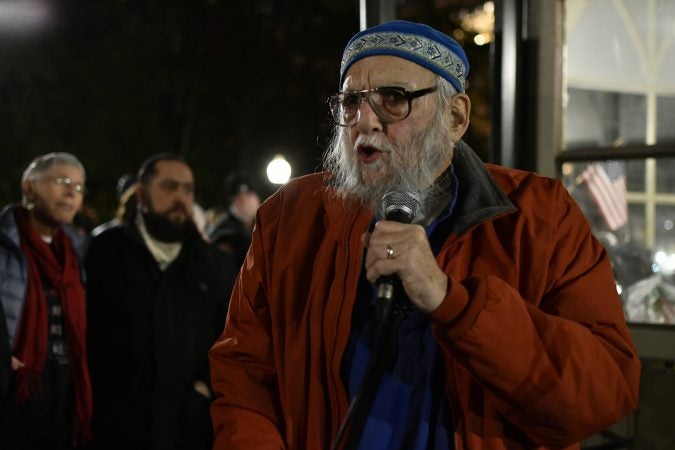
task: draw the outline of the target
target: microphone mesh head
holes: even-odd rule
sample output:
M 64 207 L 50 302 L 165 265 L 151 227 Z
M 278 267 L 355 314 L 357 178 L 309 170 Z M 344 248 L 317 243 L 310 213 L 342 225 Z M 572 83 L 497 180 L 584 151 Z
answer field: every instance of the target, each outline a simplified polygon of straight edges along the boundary
M 402 214 L 407 219 L 408 223 L 414 222 L 420 210 L 420 201 L 418 197 L 414 192 L 404 191 L 390 191 L 383 195 L 382 204 L 385 219 L 391 220 L 392 215 L 400 217 Z M 404 221 L 399 219 L 398 221 Z

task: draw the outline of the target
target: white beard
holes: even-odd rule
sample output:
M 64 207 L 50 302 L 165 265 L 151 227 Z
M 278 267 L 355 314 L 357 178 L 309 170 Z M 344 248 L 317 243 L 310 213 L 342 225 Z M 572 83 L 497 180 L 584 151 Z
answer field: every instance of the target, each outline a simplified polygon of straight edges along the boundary
M 350 141 L 349 128 L 335 126 L 331 143 L 324 156 L 324 168 L 333 174 L 338 196 L 347 199 L 354 199 L 375 211 L 379 212 L 384 194 L 391 191 L 403 191 L 412 192 L 419 196 L 422 208 L 418 217 L 425 217 L 424 205 L 429 204 L 430 198 L 438 195 L 434 188 L 437 177 L 444 172 L 452 159 L 454 145 L 449 132 L 450 128 L 439 110 L 434 120 L 426 129 L 412 136 L 405 142 L 396 145 L 391 143 L 383 133 L 360 134 L 355 143 Z M 357 149 L 359 145 L 371 146 L 383 152 L 382 156 L 373 163 L 365 164 L 360 161 Z M 379 172 L 383 173 L 377 179 L 371 179 Z

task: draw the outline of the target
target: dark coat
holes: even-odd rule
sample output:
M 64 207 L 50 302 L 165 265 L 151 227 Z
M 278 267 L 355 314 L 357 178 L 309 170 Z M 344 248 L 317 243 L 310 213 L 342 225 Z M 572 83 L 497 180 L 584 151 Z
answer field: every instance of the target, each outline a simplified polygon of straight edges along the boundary
M 221 250 L 233 256 L 238 268 L 242 265 L 251 242 L 252 234 L 252 230 L 242 222 L 229 212 L 226 212 L 222 219 L 218 221 L 208 235 L 210 242 Z
M 230 259 L 205 242 L 196 234 L 185 243 L 177 259 L 162 273 L 134 225 L 125 225 L 109 229 L 92 239 L 85 261 L 88 282 L 89 358 L 94 394 L 94 442 L 97 448 L 160 450 L 210 448 L 211 425 L 208 409 L 210 401 L 194 390 L 194 383 L 199 380 L 210 386 L 207 352 L 222 331 L 236 270 Z
M 28 276 L 26 261 L 20 246 L 19 232 L 14 218 L 13 205 L 7 205 L 0 213 L 0 402 L 4 402 L 4 397 L 8 390 L 11 382 L 12 373 L 10 364 L 14 339 L 23 308 Z

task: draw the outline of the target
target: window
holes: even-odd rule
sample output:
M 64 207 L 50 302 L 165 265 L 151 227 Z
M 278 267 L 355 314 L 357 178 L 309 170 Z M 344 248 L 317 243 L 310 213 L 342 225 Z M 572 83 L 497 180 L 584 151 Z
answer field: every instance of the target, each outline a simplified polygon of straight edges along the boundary
M 675 11 L 675 2 L 662 0 L 567 0 L 566 5 L 566 85 L 564 95 L 563 149 L 557 157 L 563 181 L 584 210 L 596 236 L 604 244 L 612 258 L 617 285 L 623 300 L 627 319 L 632 322 L 675 324 L 675 175 L 675 98 Z

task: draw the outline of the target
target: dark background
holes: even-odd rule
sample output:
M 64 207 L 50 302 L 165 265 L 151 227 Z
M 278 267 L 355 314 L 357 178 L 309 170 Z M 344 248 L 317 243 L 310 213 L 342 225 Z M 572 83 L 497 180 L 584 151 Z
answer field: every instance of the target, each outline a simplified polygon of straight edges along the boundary
M 84 213 L 96 224 L 112 216 L 117 201 L 114 185 L 121 174 L 135 172 L 145 157 L 158 152 L 172 151 L 184 154 L 193 167 L 198 187 L 197 201 L 206 208 L 223 206 L 222 179 L 229 171 L 242 170 L 257 178 L 264 197 L 276 188 L 265 180 L 265 165 L 275 154 L 282 153 L 293 166 L 293 177 L 320 170 L 320 159 L 331 130 L 325 99 L 337 89 L 339 63 L 346 41 L 359 30 L 358 0 L 275 1 L 255 0 L 126 1 L 122 0 L 0 0 L 0 15 L 4 4 L 31 5 L 46 18 L 44 26 L 27 31 L 0 21 L 0 200 L 3 204 L 20 199 L 20 175 L 34 156 L 53 151 L 68 151 L 78 156 L 86 167 L 88 191 Z M 471 64 L 468 92 L 473 102 L 472 126 L 465 140 L 485 159 L 489 145 L 489 46 L 476 46 L 469 31 L 463 42 Z M 397 1 L 397 18 L 428 23 L 450 34 L 459 27 L 459 15 L 478 6 L 482 1 Z

